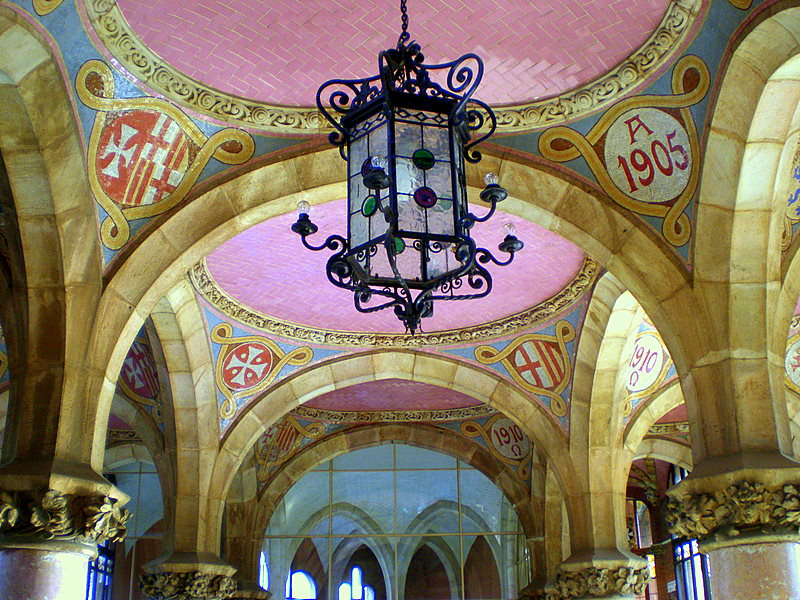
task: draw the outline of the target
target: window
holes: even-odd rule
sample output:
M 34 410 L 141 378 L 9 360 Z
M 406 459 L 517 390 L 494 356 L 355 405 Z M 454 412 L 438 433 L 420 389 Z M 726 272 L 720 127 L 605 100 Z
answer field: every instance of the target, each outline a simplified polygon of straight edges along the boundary
M 354 566 L 351 571 L 350 582 L 344 582 L 339 586 L 338 595 L 339 600 L 374 600 L 375 596 L 374 589 L 368 585 L 364 585 L 362 580 L 363 572 L 360 567 Z
M 675 540 L 674 545 L 674 552 L 678 595 L 681 600 L 711 600 L 707 557 L 699 552 L 697 540 L 690 540 L 679 543 Z
M 484 590 L 481 578 L 471 578 L 469 559 L 479 539 L 486 543 L 484 569 L 494 569 L 499 589 L 491 598 L 517 598 L 518 590 L 529 582 L 528 572 L 517 579 L 516 572 L 529 569 L 525 538 L 513 504 L 491 479 L 473 467 L 449 455 L 396 442 L 356 450 L 339 455 L 304 474 L 277 504 L 266 531 L 263 548 L 270 566 L 272 598 L 282 596 L 287 573 L 301 571 L 314 578 L 319 596 L 335 600 L 365 600 L 402 597 L 409 587 L 409 571 L 418 548 L 427 547 L 442 563 L 441 573 L 431 574 L 432 584 L 448 590 L 448 597 L 480 598 Z M 374 563 L 354 554 L 367 547 Z M 426 589 L 414 589 L 425 597 Z M 354 581 L 352 568 L 359 567 Z
M 317 592 L 316 585 L 312 577 L 307 573 L 303 571 L 294 571 L 287 579 L 285 591 L 287 600 L 316 600 L 317 596 Z
M 114 546 L 112 542 L 106 542 L 98 547 L 98 557 L 89 563 L 86 590 L 86 600 L 111 600 L 112 577 L 114 562 Z
M 259 585 L 262 589 L 267 590 L 269 589 L 269 569 L 266 556 L 262 551 L 259 557 Z

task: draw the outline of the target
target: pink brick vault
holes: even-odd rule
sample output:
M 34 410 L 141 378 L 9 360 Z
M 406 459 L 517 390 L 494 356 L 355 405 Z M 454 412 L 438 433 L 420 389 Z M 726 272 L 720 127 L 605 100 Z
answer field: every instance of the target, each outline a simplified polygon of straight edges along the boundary
M 312 106 L 319 84 L 333 77 L 357 78 L 375 74 L 378 51 L 394 46 L 401 26 L 397 1 L 345 2 L 338 0 L 171 0 L 117 0 L 121 10 L 139 37 L 166 61 L 184 73 L 225 92 L 277 104 Z M 468 52 L 477 52 L 486 62 L 487 75 L 476 96 L 494 105 L 520 102 L 553 95 L 581 85 L 598 77 L 626 58 L 647 39 L 662 18 L 670 0 L 427 0 L 409 2 L 412 38 L 421 43 L 429 62 L 445 62 Z
M 390 309 L 367 315 L 357 312 L 353 306 L 352 293 L 335 287 L 326 278 L 325 267 L 330 251 L 313 252 L 305 249 L 290 227 L 296 218 L 296 214 L 288 214 L 256 225 L 222 244 L 207 257 L 207 265 L 214 278 L 226 292 L 257 311 L 281 319 L 322 329 L 376 332 L 402 332 L 403 328 Z M 483 299 L 435 303 L 435 315 L 423 321 L 424 331 L 439 331 L 476 325 L 513 314 L 535 305 L 561 290 L 580 269 L 584 255 L 580 249 L 557 235 L 528 221 L 500 213 L 484 224 L 476 224 L 472 233 L 479 245 L 494 250 L 504 236 L 503 224 L 510 221 L 516 226 L 516 235 L 527 244 L 509 267 L 488 266 L 494 280 L 494 289 L 490 295 Z M 316 207 L 311 212 L 312 219 L 319 227 L 319 232 L 309 240 L 319 245 L 329 233 L 347 235 L 343 215 L 343 200 Z
M 324 394 L 306 403 L 306 407 L 329 410 L 350 411 L 408 410 L 436 410 L 453 409 L 476 405 L 480 403 L 470 396 L 456 391 L 424 383 L 392 379 L 357 384 Z

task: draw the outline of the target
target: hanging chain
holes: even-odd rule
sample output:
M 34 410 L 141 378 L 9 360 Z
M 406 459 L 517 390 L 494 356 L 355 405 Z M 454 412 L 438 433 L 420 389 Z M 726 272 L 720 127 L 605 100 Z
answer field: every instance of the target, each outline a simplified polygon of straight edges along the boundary
M 408 30 L 409 20 L 407 12 L 407 0 L 400 0 L 401 20 L 401 28 L 402 32 L 398 40 L 398 46 L 403 45 L 410 37 Z

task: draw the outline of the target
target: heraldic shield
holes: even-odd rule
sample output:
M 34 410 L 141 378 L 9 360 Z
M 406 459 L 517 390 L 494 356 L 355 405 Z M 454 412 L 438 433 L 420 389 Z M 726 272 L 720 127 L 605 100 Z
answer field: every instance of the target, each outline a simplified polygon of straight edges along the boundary
M 501 363 L 512 377 L 521 387 L 538 395 L 548 397 L 551 411 L 558 417 L 565 416 L 567 409 L 565 401 L 560 395 L 567 385 L 571 376 L 571 365 L 565 344 L 575 339 L 575 329 L 569 322 L 562 320 L 555 324 L 555 335 L 527 334 L 515 339 L 502 352 L 491 346 L 480 346 L 475 351 L 476 360 L 484 364 Z
M 238 337 L 233 337 L 233 328 L 228 323 L 222 323 L 213 328 L 211 335 L 212 342 L 221 346 L 215 367 L 215 376 L 217 384 L 225 399 L 220 408 L 220 416 L 224 419 L 232 418 L 238 409 L 237 400 L 251 397 L 265 389 L 274 380 L 285 365 L 299 366 L 307 364 L 313 358 L 313 350 L 308 347 L 297 348 L 286 354 L 275 342 L 265 337 L 249 335 Z
M 130 221 L 152 217 L 164 213 L 184 200 L 211 158 L 226 164 L 240 164 L 249 160 L 254 150 L 254 141 L 248 133 L 234 128 L 224 128 L 207 137 L 186 114 L 169 102 L 156 98 L 115 98 L 115 77 L 103 61 L 91 60 L 84 64 L 77 75 L 76 88 L 82 102 L 97 111 L 89 143 L 89 180 L 95 197 L 107 215 L 101 225 L 101 240 L 110 250 L 118 250 L 128 242 L 131 236 Z

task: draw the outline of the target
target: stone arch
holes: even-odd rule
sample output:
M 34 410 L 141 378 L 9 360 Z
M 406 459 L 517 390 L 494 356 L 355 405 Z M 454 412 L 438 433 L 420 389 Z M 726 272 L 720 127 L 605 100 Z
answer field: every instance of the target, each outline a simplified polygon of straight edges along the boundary
M 618 301 L 626 290 L 611 273 L 605 273 L 597 282 L 585 317 L 576 354 L 575 369 L 572 388 L 570 430 L 571 434 L 571 450 L 575 459 L 582 462 L 588 460 L 585 448 L 576 447 L 576 442 L 585 441 L 589 436 L 591 402 L 598 361 L 609 323 Z
M 615 286 L 617 293 L 613 307 L 605 307 L 602 336 L 596 356 L 586 423 L 587 436 L 580 440 L 586 444 L 584 467 L 591 495 L 593 539 L 595 544 L 607 549 L 627 550 L 627 531 L 625 525 L 625 500 L 626 478 L 622 471 L 627 471 L 625 461 L 621 465 L 619 451 L 623 444 L 624 408 L 628 392 L 622 376 L 631 345 L 644 316 L 644 311 L 632 294 Z M 611 465 L 611 475 L 591 467 L 600 460 Z
M 412 427 L 408 424 L 377 424 L 334 434 L 309 447 L 285 464 L 259 497 L 259 516 L 254 528 L 260 531 L 265 529 L 274 509 L 288 490 L 304 475 L 320 464 L 345 453 L 381 444 L 400 441 L 415 446 L 450 455 L 465 461 L 495 482 L 515 508 L 524 530 L 528 536 L 540 534 L 541 527 L 531 509 L 529 493 L 511 472 L 486 450 L 458 435 L 432 426 L 414 423 Z
M 690 471 L 692 470 L 693 464 L 691 453 L 691 448 L 687 445 L 681 444 L 675 441 L 658 438 L 647 438 L 642 441 L 639 447 L 631 462 L 632 466 L 633 461 L 644 458 L 653 458 L 666 461 Z
M 91 340 L 91 355 L 97 358 L 98 379 L 92 385 L 100 391 L 97 410 L 103 413 L 107 399 L 106 390 L 118 371 L 121 355 L 120 345 L 125 346 L 156 303 L 189 268 L 222 242 L 255 223 L 293 210 L 300 198 L 314 204 L 344 197 L 343 167 L 334 148 L 292 157 L 283 161 L 231 170 L 227 177 L 201 187 L 194 199 L 162 222 L 132 250 L 108 283 Z M 684 270 L 677 258 L 643 224 L 607 199 L 602 193 L 558 169 L 489 148 L 481 168 L 499 172 L 510 194 L 503 209 L 546 226 L 587 250 L 592 256 L 605 264 L 639 299 L 656 320 L 663 320 L 662 334 L 677 347 L 671 351 L 678 365 L 690 364 L 678 342 L 679 337 L 691 338 L 682 328 L 695 332 L 702 323 L 702 308 L 694 303 Z M 481 173 L 473 166 L 468 173 L 469 184 L 478 187 Z M 670 314 L 690 315 L 682 319 L 670 319 Z M 702 344 L 690 350 L 703 353 Z
M 210 487 L 211 470 L 218 448 L 217 394 L 213 376 L 213 364 L 210 348 L 205 338 L 204 325 L 190 284 L 185 277 L 161 299 L 151 315 L 152 320 L 161 343 L 168 370 L 172 395 L 172 412 L 174 416 L 174 455 L 172 459 L 175 476 L 174 509 L 175 513 L 174 542 L 176 550 L 200 548 L 209 553 L 216 551 L 216 546 L 205 547 L 197 540 L 204 540 L 205 514 L 206 507 L 205 492 Z
M 637 412 L 625 428 L 623 447 L 624 452 L 628 454 L 628 458 L 635 452 L 651 427 L 664 415 L 684 402 L 679 381 L 673 381 L 655 392 L 646 402 L 644 407 Z
M 104 455 L 104 471 L 112 470 L 133 462 L 153 462 L 152 456 L 145 443 L 126 442 L 128 443 L 118 444 L 107 448 Z
M 163 453 L 165 444 L 161 433 L 153 421 L 145 415 L 143 410 L 135 405 L 131 400 L 119 393 L 116 393 L 114 399 L 112 412 L 121 418 L 132 427 L 138 436 L 140 436 L 148 452 L 153 456 Z
M 799 61 L 789 60 L 800 48 L 800 10 L 778 3 L 755 15 L 730 44 L 731 51 L 721 71 L 718 94 L 712 99 L 698 205 L 695 241 L 695 287 L 716 314 L 706 335 L 719 337 L 719 345 L 733 351 L 714 359 L 718 372 L 725 383 L 727 399 L 697 405 L 686 396 L 691 422 L 700 421 L 708 439 L 715 438 L 712 455 L 752 451 L 770 451 L 776 447 L 787 453 L 791 451 L 786 405 L 773 354 L 779 344 L 771 322 L 772 317 L 787 326 L 791 315 L 777 299 L 781 284 L 779 211 L 776 200 L 779 167 L 787 140 L 798 135 L 793 115 L 800 96 Z M 707 452 L 698 443 L 698 432 L 692 431 L 696 458 L 701 461 Z M 741 398 L 752 398 L 745 407 L 732 405 Z M 781 352 L 785 351 L 785 325 Z M 748 319 L 731 318 L 747 313 Z M 765 396 L 773 401 L 760 402 Z
M 54 46 L 24 14 L 7 5 L 0 8 L 0 43 L 10 46 L 0 54 L 0 102 L 4 108 L 0 117 L 0 146 L 13 194 L 22 247 L 27 287 L 23 314 L 18 320 L 21 355 L 12 374 L 12 416 L 15 446 L 6 446 L 6 459 L 35 460 L 58 454 L 62 461 L 86 464 L 90 461 L 92 448 L 96 449 L 94 468 L 100 470 L 105 434 L 91 429 L 93 422 L 85 419 L 97 390 L 86 390 L 89 321 L 100 297 L 102 272 L 92 196 L 87 177 L 79 124 Z

